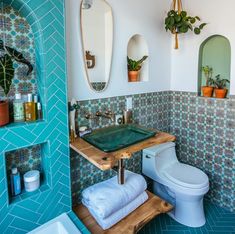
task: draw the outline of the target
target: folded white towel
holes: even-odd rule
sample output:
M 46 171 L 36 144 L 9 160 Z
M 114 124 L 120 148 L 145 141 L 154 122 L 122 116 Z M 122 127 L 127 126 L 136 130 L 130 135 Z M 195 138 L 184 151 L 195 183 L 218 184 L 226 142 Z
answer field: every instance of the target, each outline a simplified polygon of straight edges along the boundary
M 90 209 L 89 207 L 89 210 L 92 215 L 96 220 L 99 225 L 105 230 L 111 227 L 117 223 L 128 215 L 145 202 L 148 198 L 148 196 L 146 192 L 144 192 L 141 194 L 136 198 L 124 207 L 114 213 L 108 217 L 104 219 L 103 219 L 96 215 L 96 210 Z
M 95 210 L 97 216 L 101 218 L 105 218 L 109 216 L 113 213 L 119 210 L 125 206 L 146 190 L 147 186 L 146 182 L 143 176 L 134 173 L 129 171 L 125 171 L 125 185 L 119 185 L 117 181 L 117 177 L 116 176 L 110 179 L 100 183 L 94 185 L 89 187 L 82 192 L 82 202 L 86 207 L 90 209 Z

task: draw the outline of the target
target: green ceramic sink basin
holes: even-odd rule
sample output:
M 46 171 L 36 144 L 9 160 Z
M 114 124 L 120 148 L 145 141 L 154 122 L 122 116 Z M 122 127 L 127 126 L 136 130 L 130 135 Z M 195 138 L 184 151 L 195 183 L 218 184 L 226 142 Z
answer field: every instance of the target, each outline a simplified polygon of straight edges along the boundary
M 128 124 L 124 125 L 114 126 L 110 127 L 101 129 L 95 131 L 90 134 L 84 136 L 83 139 L 91 144 L 96 147 L 105 152 L 112 152 L 126 147 L 142 141 L 154 136 L 156 133 L 156 131 L 150 130 L 140 126 L 132 124 Z

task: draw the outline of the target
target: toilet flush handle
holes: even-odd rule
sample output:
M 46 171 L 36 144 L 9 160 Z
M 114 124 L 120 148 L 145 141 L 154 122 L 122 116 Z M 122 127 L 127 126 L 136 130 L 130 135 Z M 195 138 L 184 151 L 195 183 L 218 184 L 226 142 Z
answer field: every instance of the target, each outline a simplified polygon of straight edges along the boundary
M 145 157 L 148 159 L 152 158 L 151 157 L 147 155 Z

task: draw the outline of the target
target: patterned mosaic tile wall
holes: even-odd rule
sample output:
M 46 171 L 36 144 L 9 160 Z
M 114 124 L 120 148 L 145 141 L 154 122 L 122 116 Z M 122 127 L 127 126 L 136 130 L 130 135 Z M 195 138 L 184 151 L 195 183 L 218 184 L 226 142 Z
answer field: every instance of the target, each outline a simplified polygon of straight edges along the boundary
M 208 174 L 210 181 L 210 191 L 207 196 L 212 201 L 225 208 L 235 211 L 235 193 L 233 188 L 235 187 L 235 160 L 235 98 L 221 100 L 198 97 L 196 93 L 176 92 L 164 92 L 133 95 L 133 110 L 134 120 L 138 123 L 144 126 L 170 132 L 177 136 L 177 149 L 178 157 L 181 161 L 198 167 Z M 92 184 L 105 179 L 106 179 L 114 173 L 102 172 L 94 167 L 82 157 L 71 151 L 71 161 L 72 183 L 73 203 L 75 204 L 79 201 L 81 192 L 85 188 Z M 103 99 L 84 101 L 79 102 L 80 107 L 79 114 L 79 125 L 88 125 L 94 128 L 108 126 L 111 124 L 108 119 L 101 119 L 97 121 L 92 120 L 88 121 L 83 116 L 89 112 L 96 113 L 94 111 L 110 109 L 120 114 L 125 107 L 125 96 Z M 140 153 L 127 162 L 130 168 L 132 165 L 132 170 L 138 173 L 141 171 L 141 158 Z
M 30 147 L 12 151 L 6 153 L 5 158 L 6 156 L 6 166 L 8 175 L 13 167 L 17 167 L 21 175 L 30 170 L 41 170 L 41 146 L 39 145 L 35 145 Z
M 0 5 L 0 27 L 1 29 L 0 34 L 0 38 L 4 43 L 5 45 L 16 49 L 23 54 L 26 59 L 31 62 L 35 69 L 35 53 L 34 36 L 32 30 L 30 26 L 24 17 L 22 17 L 20 13 L 16 10 L 9 6 L 1 8 L 1 3 Z M 27 68 L 25 65 L 15 62 L 14 63 L 14 67 L 16 68 L 14 77 L 10 91 L 8 95 L 9 98 L 13 100 L 15 93 L 27 94 L 28 93 L 37 93 L 36 72 L 34 68 L 33 72 L 27 77 Z M 0 87 L 0 97 L 3 97 L 3 91 Z
M 177 149 L 179 159 L 184 162 L 198 167 L 204 171 L 209 176 L 210 184 L 210 190 L 207 196 L 211 201 L 216 203 L 221 206 L 230 209 L 231 211 L 235 211 L 235 160 L 235 98 L 225 99 L 221 100 L 217 99 L 210 99 L 198 97 L 195 93 L 177 92 L 171 92 L 171 133 L 175 134 L 177 138 Z
M 91 82 L 91 84 L 94 90 L 98 91 L 102 91 L 105 87 L 106 86 L 106 82 Z
M 169 96 L 169 92 L 161 92 L 155 93 L 133 95 L 133 118 L 135 122 L 150 128 L 154 128 L 165 131 L 168 131 L 169 121 L 168 110 L 170 107 Z M 103 172 L 94 166 L 72 150 L 70 151 L 71 159 L 71 167 L 73 204 L 80 202 L 82 190 L 91 185 L 109 178 L 115 175 L 115 172 L 111 171 Z M 97 110 L 104 111 L 108 109 L 113 111 L 117 114 L 121 114 L 125 107 L 126 96 L 121 96 L 119 97 L 112 97 L 112 98 L 83 101 L 79 102 L 80 109 L 79 110 L 79 126 L 88 125 L 94 129 L 96 128 L 108 126 L 112 124 L 110 120 L 102 118 L 97 121 L 93 120 L 86 120 L 84 117 L 86 113 L 95 113 Z M 126 160 L 126 168 L 134 172 L 139 173 L 141 172 L 141 152 L 137 152 L 130 160 Z

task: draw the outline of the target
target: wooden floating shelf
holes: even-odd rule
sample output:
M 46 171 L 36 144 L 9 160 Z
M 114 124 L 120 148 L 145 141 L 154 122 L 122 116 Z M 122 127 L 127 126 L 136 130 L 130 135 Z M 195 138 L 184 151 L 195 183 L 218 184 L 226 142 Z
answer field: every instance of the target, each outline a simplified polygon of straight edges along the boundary
M 167 133 L 162 132 L 158 132 L 155 136 L 136 144 L 127 147 L 114 152 L 108 153 L 106 153 L 100 150 L 87 142 L 81 138 L 77 138 L 74 142 L 70 144 L 70 147 L 85 158 L 90 162 L 103 171 L 108 170 L 114 167 L 118 160 L 125 158 L 126 159 L 131 158 L 132 154 L 136 152 L 140 151 L 144 149 L 155 145 L 158 144 L 175 141 L 176 137 L 172 135 Z
M 147 201 L 130 214 L 115 225 L 109 229 L 103 230 L 98 224 L 89 212 L 87 208 L 82 204 L 73 208 L 74 211 L 80 219 L 89 230 L 91 233 L 98 234 L 132 234 L 136 233 L 151 220 L 162 213 L 166 213 L 173 209 L 173 206 L 148 191 L 147 192 L 149 197 Z

